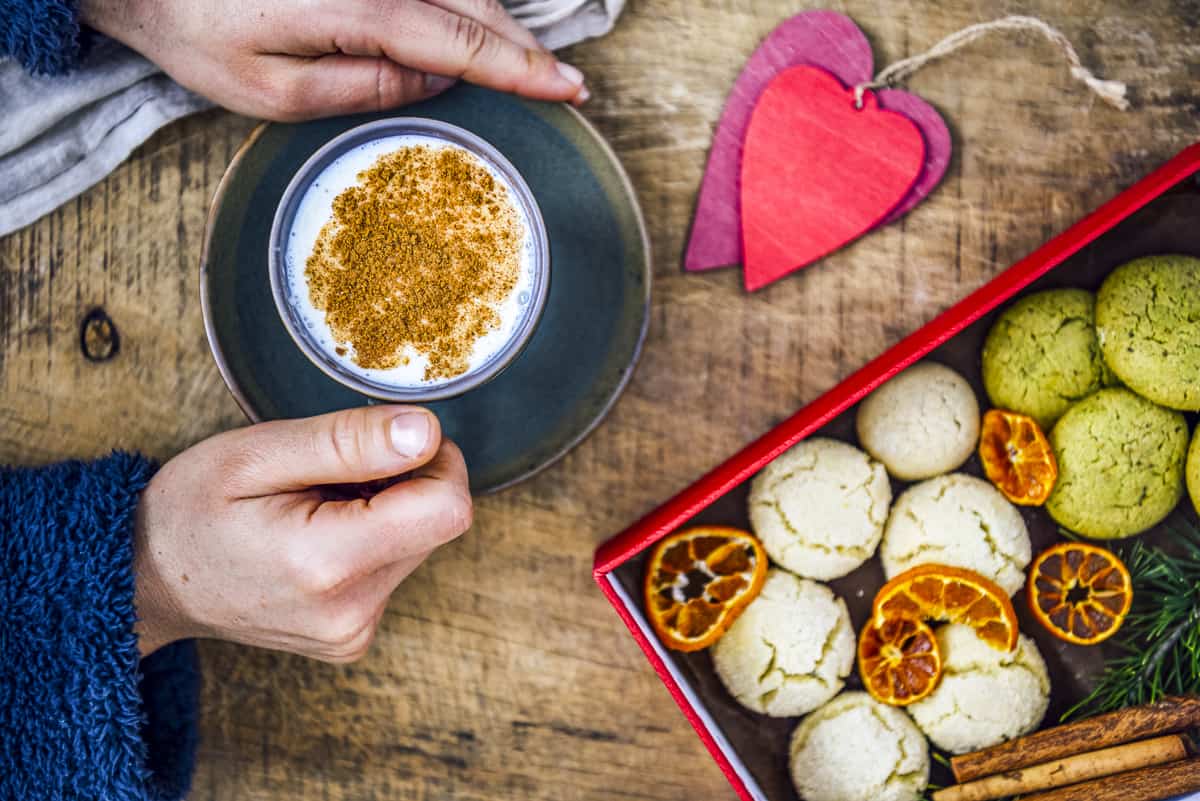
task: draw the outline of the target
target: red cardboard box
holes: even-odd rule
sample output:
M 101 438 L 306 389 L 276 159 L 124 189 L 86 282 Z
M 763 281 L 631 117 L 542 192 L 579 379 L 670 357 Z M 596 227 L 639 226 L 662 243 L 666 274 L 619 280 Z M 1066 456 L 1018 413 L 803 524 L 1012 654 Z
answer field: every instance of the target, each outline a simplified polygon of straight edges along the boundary
M 768 718 L 742 709 L 724 690 L 712 670 L 707 653 L 683 654 L 662 647 L 643 613 L 641 585 L 645 552 L 659 539 L 692 522 L 746 526 L 745 501 L 749 478 L 790 447 L 812 434 L 851 439 L 856 402 L 903 369 L 928 355 L 958 370 L 972 383 L 982 403 L 985 399 L 978 371 L 981 342 L 1000 308 L 1024 293 L 1065 285 L 1095 289 L 1112 268 L 1139 256 L 1174 252 L 1200 256 L 1200 147 L 1197 143 L 905 339 L 621 533 L 601 545 L 595 554 L 594 577 L 741 798 L 747 801 L 791 801 L 797 797 L 787 774 L 787 740 L 797 720 Z M 830 583 L 848 602 L 857 631 L 872 600 L 860 590 L 864 579 L 850 577 Z M 1057 536 L 1041 513 L 1024 510 L 1036 551 Z M 875 559 L 859 570 L 872 571 L 882 576 Z M 1078 694 L 1083 688 L 1067 686 L 1065 692 Z

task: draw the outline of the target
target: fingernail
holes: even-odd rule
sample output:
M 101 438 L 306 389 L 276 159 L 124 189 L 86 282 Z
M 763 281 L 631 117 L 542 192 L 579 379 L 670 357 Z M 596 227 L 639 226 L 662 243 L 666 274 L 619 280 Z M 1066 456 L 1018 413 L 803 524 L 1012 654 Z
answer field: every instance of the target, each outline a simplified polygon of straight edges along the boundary
M 572 102 L 576 105 L 581 105 L 587 102 L 590 98 L 591 94 L 587 87 L 583 85 Z
M 445 91 L 455 85 L 458 81 L 454 78 L 433 74 L 426 74 L 425 79 L 425 92 L 430 95 L 435 95 Z
M 397 416 L 392 420 L 390 428 L 390 435 L 393 448 L 400 455 L 407 458 L 413 458 L 423 453 L 429 441 L 431 434 L 431 424 L 427 415 L 420 412 L 410 412 Z
M 569 64 L 559 61 L 556 65 L 559 73 L 562 77 L 575 86 L 582 86 L 584 81 L 584 75 L 579 69 Z

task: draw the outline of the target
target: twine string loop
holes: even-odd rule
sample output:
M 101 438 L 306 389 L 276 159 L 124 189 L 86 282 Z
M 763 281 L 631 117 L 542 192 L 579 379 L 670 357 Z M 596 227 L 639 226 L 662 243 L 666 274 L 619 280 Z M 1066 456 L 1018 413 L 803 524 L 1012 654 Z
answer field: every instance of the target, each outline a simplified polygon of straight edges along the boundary
M 1042 34 L 1060 49 L 1069 64 L 1071 76 L 1084 84 L 1103 101 L 1122 111 L 1129 109 L 1129 103 L 1125 96 L 1127 88 L 1123 82 L 1101 79 L 1084 67 L 1075 49 L 1063 33 L 1038 18 L 1014 15 L 971 25 L 947 36 L 922 53 L 895 62 L 878 73 L 871 81 L 854 86 L 855 107 L 861 109 L 865 91 L 894 86 L 927 64 L 954 52 L 994 31 L 1034 31 Z

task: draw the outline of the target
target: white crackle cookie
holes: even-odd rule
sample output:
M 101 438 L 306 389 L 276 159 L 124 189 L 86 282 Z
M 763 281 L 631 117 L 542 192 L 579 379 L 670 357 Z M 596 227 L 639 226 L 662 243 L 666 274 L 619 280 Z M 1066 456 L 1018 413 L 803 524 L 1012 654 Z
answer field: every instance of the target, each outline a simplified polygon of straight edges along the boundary
M 902 372 L 877 389 L 860 404 L 856 420 L 859 441 L 870 454 L 884 464 L 890 474 L 902 480 L 922 480 L 957 469 L 971 456 L 978 441 L 980 428 L 980 412 L 975 394 L 968 382 L 954 370 L 933 362 L 922 362 Z
M 799 575 L 825 581 L 848 574 L 872 556 L 879 543 L 891 498 L 891 489 L 884 466 L 853 446 L 833 439 L 815 438 L 800 442 L 769 464 L 753 481 L 749 498 L 749 517 L 753 528 L 772 561 Z
M 926 739 L 903 710 L 882 704 L 863 692 L 848 692 L 840 695 L 806 717 L 793 733 L 790 748 L 792 778 L 798 793 L 806 801 L 917 801 L 928 784 L 930 765 Z
M 843 688 L 843 680 L 851 671 L 855 654 L 854 634 L 845 603 L 826 586 L 775 568 L 769 572 L 761 592 L 711 650 L 715 670 L 729 692 L 743 705 L 757 712 L 783 717 L 802 715 L 826 702 Z
M 972 570 L 994 581 L 1012 596 L 1024 583 L 1024 570 L 1031 558 L 1031 544 L 1025 523 L 1017 509 L 988 482 L 960 472 L 928 480 L 912 486 L 897 499 L 889 516 L 880 550 L 881 561 L 888 579 L 920 564 L 938 563 Z
M 1050 682 L 1045 663 L 1033 640 L 1023 634 L 1014 652 L 1004 653 L 982 641 L 971 628 L 960 624 L 949 624 L 938 629 L 936 634 L 943 661 L 943 678 L 932 694 L 908 707 L 908 711 L 924 733 L 941 749 L 958 754 L 994 745 L 1033 731 L 1040 723 L 1049 704 Z

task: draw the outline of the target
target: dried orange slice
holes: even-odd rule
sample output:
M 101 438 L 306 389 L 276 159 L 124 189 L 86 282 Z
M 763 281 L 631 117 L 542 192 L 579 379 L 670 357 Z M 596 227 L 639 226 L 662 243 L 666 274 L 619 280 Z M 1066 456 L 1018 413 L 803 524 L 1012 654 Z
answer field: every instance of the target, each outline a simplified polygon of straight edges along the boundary
M 922 621 L 902 618 L 881 621 L 869 620 L 860 634 L 858 646 L 858 663 L 860 676 L 869 694 L 877 700 L 893 706 L 906 706 L 930 695 L 940 679 L 942 667 L 940 651 L 932 629 Z
M 984 415 L 982 424 L 979 451 L 984 470 L 989 480 L 1014 504 L 1031 506 L 1042 505 L 1049 496 L 1058 476 L 1058 466 L 1052 449 L 1045 434 L 1033 418 L 1022 414 L 993 408 Z
M 944 621 L 964 624 L 973 628 L 978 636 L 994 648 L 1006 652 L 1013 650 L 1018 642 L 1019 628 L 1014 608 L 1006 592 L 991 580 L 970 570 L 939 564 L 924 564 L 901 573 L 886 583 L 877 594 L 873 604 L 874 621 L 878 626 L 886 621 L 899 619 Z
M 1062 542 L 1041 553 L 1034 562 L 1029 573 L 1027 596 L 1030 608 L 1036 619 L 1056 636 L 1071 643 L 1086 645 L 1096 644 L 1110 637 L 1119 629 L 1130 609 L 1133 597 L 1131 578 L 1127 568 L 1115 554 L 1101 547 L 1077 542 Z
M 653 627 L 665 644 L 670 648 L 683 651 L 695 651 L 709 646 L 721 636 L 763 587 L 769 561 L 758 540 L 749 533 L 738 529 L 712 526 L 693 528 L 678 532 L 662 540 L 650 554 L 644 585 L 645 604 Z

